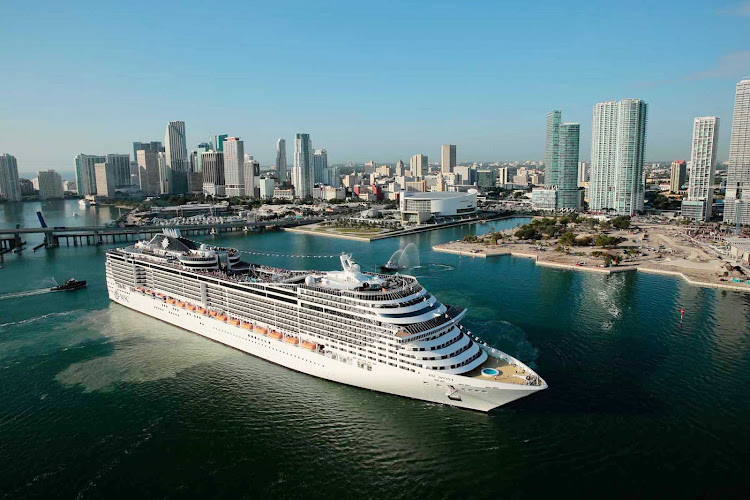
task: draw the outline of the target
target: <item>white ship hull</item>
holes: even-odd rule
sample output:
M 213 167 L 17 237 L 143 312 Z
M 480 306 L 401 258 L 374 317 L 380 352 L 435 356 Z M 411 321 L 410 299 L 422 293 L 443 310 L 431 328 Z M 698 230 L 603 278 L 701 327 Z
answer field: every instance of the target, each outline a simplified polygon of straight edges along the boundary
M 124 306 L 258 357 L 302 373 L 349 385 L 386 393 L 486 412 L 497 407 L 546 388 L 546 384 L 541 386 L 489 383 L 479 379 L 457 375 L 444 375 L 422 371 L 412 372 L 382 364 L 374 364 L 368 369 L 358 367 L 355 359 L 350 360 L 352 364 L 315 352 L 271 338 L 261 334 L 167 303 L 163 300 L 137 291 L 133 287 L 117 284 L 109 278 L 107 284 L 110 299 Z

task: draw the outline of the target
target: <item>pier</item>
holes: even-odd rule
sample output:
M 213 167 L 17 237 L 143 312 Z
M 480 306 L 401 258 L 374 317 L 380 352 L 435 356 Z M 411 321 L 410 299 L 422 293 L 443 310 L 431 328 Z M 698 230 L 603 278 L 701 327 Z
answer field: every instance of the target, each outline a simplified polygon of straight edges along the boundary
M 321 218 L 310 218 L 302 220 L 289 220 L 262 222 L 241 221 L 219 224 L 169 225 L 158 225 L 123 227 L 90 226 L 0 229 L 0 255 L 21 247 L 26 242 L 21 239 L 22 234 L 44 234 L 44 242 L 37 247 L 53 248 L 60 246 L 64 241 L 65 246 L 76 246 L 99 245 L 107 243 L 128 242 L 144 239 L 150 239 L 153 235 L 162 233 L 163 229 L 168 228 L 179 229 L 184 236 L 212 234 L 240 231 L 255 231 L 278 227 L 279 228 L 293 227 L 320 222 Z

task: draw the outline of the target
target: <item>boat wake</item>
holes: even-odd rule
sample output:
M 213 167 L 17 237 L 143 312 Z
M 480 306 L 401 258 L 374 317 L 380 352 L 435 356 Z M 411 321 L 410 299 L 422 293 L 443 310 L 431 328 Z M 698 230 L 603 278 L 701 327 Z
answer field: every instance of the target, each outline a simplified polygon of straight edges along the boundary
M 0 300 L 12 299 L 32 296 L 39 295 L 47 293 L 51 293 L 50 288 L 43 288 L 41 289 L 31 290 L 11 293 L 0 295 Z
M 73 310 L 71 311 L 66 311 L 46 314 L 17 321 L 13 322 L 4 323 L 0 323 L 0 329 L 9 327 L 13 327 L 22 325 L 46 319 L 46 318 L 55 317 L 66 316 L 78 311 Z

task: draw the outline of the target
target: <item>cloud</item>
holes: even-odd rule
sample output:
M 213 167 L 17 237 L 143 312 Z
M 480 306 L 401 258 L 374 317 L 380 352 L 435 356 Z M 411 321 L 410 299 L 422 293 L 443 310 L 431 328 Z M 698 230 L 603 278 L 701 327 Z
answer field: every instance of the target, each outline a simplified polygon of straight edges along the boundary
M 727 16 L 733 16 L 750 17 L 750 1 L 746 0 L 746 1 L 739 3 L 734 4 L 720 9 L 716 12 L 720 15 Z
M 750 70 L 750 50 L 726 54 L 720 57 L 714 68 L 708 70 L 695 73 L 686 76 L 686 80 L 696 80 L 714 78 L 742 77 L 747 75 Z

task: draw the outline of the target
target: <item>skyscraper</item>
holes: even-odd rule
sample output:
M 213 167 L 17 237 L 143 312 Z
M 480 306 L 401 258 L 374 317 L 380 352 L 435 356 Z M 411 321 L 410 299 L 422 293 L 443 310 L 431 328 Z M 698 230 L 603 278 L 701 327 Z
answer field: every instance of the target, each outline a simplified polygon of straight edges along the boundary
M 148 142 L 133 142 L 133 159 L 137 158 L 137 151 L 142 150 L 149 150 L 157 152 L 164 152 L 164 147 L 162 142 L 156 141 L 152 141 Z
M 115 186 L 119 188 L 126 188 L 131 186 L 130 175 L 130 158 L 129 154 L 106 154 L 106 162 L 111 164 L 114 172 L 115 180 Z
M 194 151 L 190 155 L 190 168 L 191 172 L 201 172 L 202 168 L 201 157 L 202 153 L 206 152 L 212 149 L 210 143 L 200 143 Z
M 10 201 L 21 201 L 21 193 L 18 175 L 17 162 L 16 158 L 9 154 L 5 153 L 0 155 L 0 197 Z
M 682 215 L 697 220 L 707 220 L 711 218 L 713 198 L 716 155 L 717 155 L 719 132 L 719 117 L 698 117 L 694 119 L 694 125 L 687 198 L 682 204 Z M 684 183 L 684 161 L 682 161 L 683 177 L 682 183 Z
M 245 195 L 251 197 L 255 197 L 255 189 L 258 184 L 259 186 L 258 180 L 260 176 L 260 165 L 258 161 L 254 160 L 253 156 L 245 153 L 244 158 L 244 171 Z
M 202 158 L 201 162 L 203 167 L 203 193 L 209 195 L 225 195 L 224 156 L 222 152 L 209 151 L 202 154 Z
M 108 198 L 113 198 L 115 194 L 116 184 L 116 175 L 114 166 L 110 163 L 104 162 L 104 163 L 95 163 L 95 172 L 97 191 L 97 196 L 102 196 Z
M 587 162 L 579 162 L 578 167 L 578 187 L 582 187 L 583 183 L 589 182 L 590 166 Z
M 212 149 L 215 151 L 219 152 L 223 152 L 223 144 L 226 139 L 227 139 L 228 135 L 226 134 L 220 134 L 214 136 L 214 141 Z
M 456 145 L 447 144 L 441 146 L 441 171 L 443 174 L 452 173 L 456 165 Z
M 237 137 L 227 137 L 223 144 L 225 181 L 226 193 L 227 196 L 245 196 L 244 162 L 245 158 L 244 151 L 244 143 Z
M 589 202 L 591 211 L 613 211 L 620 215 L 630 215 L 643 209 L 644 197 L 643 166 L 645 151 L 647 112 L 647 103 L 638 99 L 625 99 L 621 101 L 611 101 L 599 103 L 594 107 L 592 125 L 592 161 L 589 194 Z
M 558 183 L 558 177 L 560 146 L 560 127 L 563 113 L 559 110 L 554 110 L 547 113 L 546 118 L 545 151 L 544 161 L 545 165 L 545 184 L 555 187 Z
M 312 197 L 314 184 L 313 159 L 312 161 L 313 153 L 312 146 L 309 134 L 303 133 L 297 133 L 295 137 L 295 144 L 293 174 L 293 184 L 296 196 L 301 199 Z
M 314 151 L 313 160 L 314 182 L 315 184 L 325 183 L 326 171 L 328 167 L 327 151 L 324 149 L 318 149 Z
M 670 169 L 670 193 L 679 193 L 686 180 L 687 172 L 686 164 L 685 160 L 681 160 L 677 161 L 672 161 Z M 694 131 L 694 140 L 695 138 L 695 129 Z
M 410 159 L 410 170 L 411 176 L 421 179 L 427 175 L 429 171 L 428 159 L 427 155 L 419 154 L 414 154 Z
M 557 157 L 557 167 L 554 172 L 558 191 L 557 210 L 581 210 L 581 198 L 578 186 L 578 170 L 580 127 L 579 123 L 561 123 L 559 127 L 559 147 Z M 550 183 L 545 181 L 546 185 Z
M 106 156 L 96 155 L 79 154 L 74 159 L 74 165 L 76 180 L 77 191 L 79 195 L 84 196 L 97 194 L 95 166 L 98 163 L 102 163 L 106 162 Z
M 168 193 L 183 193 L 187 192 L 187 174 L 189 167 L 189 163 L 187 151 L 185 131 L 185 123 L 181 121 L 173 121 L 168 123 L 165 134 L 165 154 L 167 171 L 166 172 Z
M 739 220 L 740 224 L 750 225 L 750 78 L 739 81 L 736 87 L 735 101 L 730 144 L 729 161 L 724 209 L 724 222 L 734 224 Z
M 145 192 L 148 196 L 158 196 L 160 193 L 159 151 L 150 150 L 137 150 L 137 155 L 136 159 L 138 166 L 138 176 L 140 189 Z
M 286 145 L 286 141 L 282 138 L 278 138 L 276 146 L 276 156 L 275 171 L 277 179 L 280 185 L 283 185 L 288 179 L 287 166 Z
M 64 196 L 62 181 L 61 176 L 54 170 L 48 170 L 46 171 L 38 171 L 37 176 L 39 187 L 39 199 L 62 199 Z

